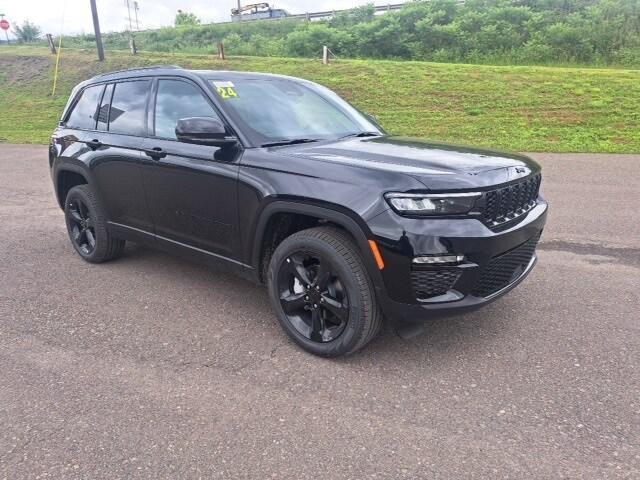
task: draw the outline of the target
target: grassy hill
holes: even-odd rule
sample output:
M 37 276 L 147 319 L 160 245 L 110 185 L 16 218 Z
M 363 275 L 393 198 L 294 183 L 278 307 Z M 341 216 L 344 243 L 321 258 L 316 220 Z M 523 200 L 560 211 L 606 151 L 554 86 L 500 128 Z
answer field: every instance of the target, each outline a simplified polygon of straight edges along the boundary
M 402 61 L 342 60 L 326 67 L 316 60 L 281 58 L 235 57 L 222 61 L 203 55 L 143 53 L 134 58 L 124 52 L 109 52 L 105 63 L 96 62 L 94 52 L 79 50 L 63 50 L 56 96 L 51 96 L 55 58 L 40 48 L 0 47 L 0 101 L 3 106 L 0 116 L 0 142 L 45 143 L 56 124 L 72 87 L 80 81 L 101 72 L 137 66 L 159 64 L 176 64 L 187 68 L 243 70 L 288 74 L 316 81 L 335 90 L 362 110 L 374 114 L 391 133 L 416 136 L 451 142 L 481 145 L 519 151 L 640 153 L 640 71 L 626 70 L 485 66 Z

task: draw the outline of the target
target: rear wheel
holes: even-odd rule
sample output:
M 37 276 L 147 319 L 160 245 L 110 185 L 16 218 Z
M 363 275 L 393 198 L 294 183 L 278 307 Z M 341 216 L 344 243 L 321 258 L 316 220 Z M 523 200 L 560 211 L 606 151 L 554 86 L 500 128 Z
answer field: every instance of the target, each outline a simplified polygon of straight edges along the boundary
M 73 246 L 79 255 L 88 262 L 99 263 L 114 259 L 121 255 L 125 244 L 124 240 L 113 238 L 107 229 L 106 218 L 99 202 L 88 185 L 80 185 L 72 188 L 67 195 L 65 203 L 65 216 L 68 233 Z
M 290 337 L 306 350 L 317 355 L 330 357 L 350 354 L 365 346 L 380 330 L 382 316 L 376 301 L 373 288 L 359 253 L 351 239 L 345 232 L 333 227 L 318 227 L 298 232 L 285 239 L 277 248 L 270 261 L 267 278 L 272 305 L 281 324 Z

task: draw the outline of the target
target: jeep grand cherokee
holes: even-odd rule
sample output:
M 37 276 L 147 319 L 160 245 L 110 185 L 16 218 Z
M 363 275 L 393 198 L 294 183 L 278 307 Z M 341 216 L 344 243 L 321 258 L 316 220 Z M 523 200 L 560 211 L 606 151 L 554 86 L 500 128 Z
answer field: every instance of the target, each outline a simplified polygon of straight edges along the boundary
M 185 70 L 177 67 L 154 67 L 109 73 L 86 81 L 75 87 L 51 140 L 49 160 L 57 199 L 65 214 L 68 233 L 76 252 L 88 262 L 100 263 L 120 256 L 126 241 L 140 242 L 228 268 L 244 276 L 267 285 L 275 314 L 285 331 L 297 344 L 317 355 L 334 356 L 352 353 L 365 345 L 379 332 L 383 316 L 404 333 L 435 315 L 456 313 L 484 305 L 515 287 L 530 272 L 536 260 L 535 249 L 546 220 L 547 205 L 539 193 L 541 178 L 539 164 L 524 156 L 388 135 L 377 122 L 322 86 L 297 78 L 251 73 Z

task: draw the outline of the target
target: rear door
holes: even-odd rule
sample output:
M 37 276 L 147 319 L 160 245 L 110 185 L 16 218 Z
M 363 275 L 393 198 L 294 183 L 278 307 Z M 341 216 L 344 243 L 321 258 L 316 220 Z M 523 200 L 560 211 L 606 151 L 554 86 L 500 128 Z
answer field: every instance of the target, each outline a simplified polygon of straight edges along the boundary
M 240 249 L 237 228 L 237 184 L 239 152 L 232 154 L 223 151 L 218 147 L 179 142 L 176 138 L 175 128 L 179 119 L 190 117 L 212 117 L 224 122 L 216 109 L 200 87 L 190 80 L 175 77 L 156 79 L 149 123 L 150 137 L 145 144 L 146 156 L 143 169 L 143 179 L 150 211 L 159 240 L 182 244 L 229 258 L 236 258 Z M 156 157 L 153 151 L 161 152 Z
M 87 170 L 87 165 L 93 157 L 93 151 L 86 146 L 86 139 L 95 133 L 96 126 L 98 105 L 102 97 L 105 88 L 104 84 L 87 86 L 76 94 L 75 98 L 71 99 L 68 111 L 52 135 L 51 156 L 57 159 L 67 166 L 74 165 L 92 183 Z M 60 198 L 61 204 L 66 199 Z
M 144 195 L 141 173 L 142 150 L 147 129 L 147 101 L 151 92 L 152 79 L 137 79 L 107 84 L 97 114 L 97 129 L 85 137 L 86 144 L 93 152 L 90 167 L 110 222 L 115 225 L 133 232 L 138 230 L 152 234 L 153 226 Z

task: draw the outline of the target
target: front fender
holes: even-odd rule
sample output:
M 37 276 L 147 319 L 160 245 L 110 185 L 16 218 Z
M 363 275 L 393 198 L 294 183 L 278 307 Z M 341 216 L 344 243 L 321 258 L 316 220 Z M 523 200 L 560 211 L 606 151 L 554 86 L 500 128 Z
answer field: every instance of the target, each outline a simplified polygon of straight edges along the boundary
M 329 221 L 343 228 L 352 235 L 361 254 L 366 268 L 377 290 L 383 286 L 382 277 L 371 252 L 368 242 L 373 236 L 365 222 L 347 209 L 338 205 L 320 205 L 306 202 L 300 199 L 290 200 L 280 200 L 276 199 L 265 205 L 260 214 L 253 230 L 253 234 L 250 238 L 254 239 L 250 252 L 251 263 L 258 272 L 262 245 L 267 226 L 273 215 L 280 213 L 294 213 L 311 216 Z

